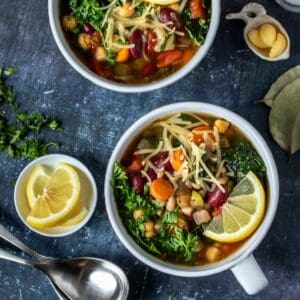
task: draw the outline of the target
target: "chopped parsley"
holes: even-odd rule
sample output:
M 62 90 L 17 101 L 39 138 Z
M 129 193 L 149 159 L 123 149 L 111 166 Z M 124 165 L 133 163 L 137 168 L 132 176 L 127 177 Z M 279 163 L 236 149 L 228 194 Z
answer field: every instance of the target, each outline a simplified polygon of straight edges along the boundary
M 88 0 L 90 1 L 82 0 L 70 0 L 70 6 L 73 14 L 80 25 L 84 25 L 84 24 L 88 23 L 94 28 L 100 31 L 101 23 L 104 18 L 105 14 L 105 11 L 101 9 L 101 6 L 99 1 L 95 0 Z
M 46 117 L 38 113 L 28 113 L 24 111 L 20 111 L 16 102 L 13 90 L 13 87 L 7 84 L 7 78 L 17 72 L 17 67 L 11 67 L 6 69 L 0 68 L 0 105 L 1 109 L 0 114 L 0 151 L 6 153 L 9 157 L 18 158 L 36 158 L 47 153 L 48 147 L 52 146 L 57 147 L 59 143 L 53 142 L 44 143 L 37 135 L 43 127 L 47 127 L 52 130 L 61 130 L 59 122 L 55 119 Z
M 145 184 L 145 187 L 143 195 L 138 195 L 130 184 L 124 168 L 121 164 L 115 163 L 113 172 L 112 183 L 115 198 L 117 202 L 122 220 L 129 233 L 140 246 L 152 254 L 162 257 L 171 257 L 182 259 L 189 262 L 194 261 L 195 255 L 199 250 L 199 237 L 197 233 L 186 232 L 184 229 L 178 226 L 178 221 L 180 217 L 177 210 L 170 212 L 165 212 L 161 218 L 162 225 L 157 234 L 150 238 L 146 238 L 144 235 L 144 228 L 143 223 L 150 221 L 155 222 L 159 217 L 157 216 L 161 213 L 161 209 L 159 206 L 149 195 L 148 187 Z M 142 216 L 135 220 L 133 217 L 134 211 L 141 208 L 144 212 Z

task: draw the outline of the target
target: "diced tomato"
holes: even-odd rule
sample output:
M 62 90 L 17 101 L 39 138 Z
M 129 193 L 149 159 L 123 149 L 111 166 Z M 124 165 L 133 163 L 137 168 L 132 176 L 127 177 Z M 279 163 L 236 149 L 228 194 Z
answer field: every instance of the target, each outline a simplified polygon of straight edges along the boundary
M 189 6 L 190 14 L 192 19 L 203 18 L 206 16 L 206 10 L 204 6 L 203 5 L 202 0 L 190 0 L 189 2 Z
M 113 71 L 107 67 L 106 67 L 104 62 L 99 62 L 94 59 L 92 61 L 91 59 L 90 66 L 91 70 L 97 74 L 98 75 L 103 77 L 107 79 L 112 79 L 113 77 Z
M 155 50 L 154 50 L 157 40 L 156 34 L 155 34 L 153 30 L 149 30 L 147 34 L 147 43 L 146 48 L 148 56 L 149 55 L 153 55 L 155 52 Z
M 142 164 L 140 156 L 135 156 L 131 162 L 126 169 L 126 170 L 128 174 L 133 174 L 139 172 L 142 168 Z
M 160 53 L 157 58 L 157 68 L 160 69 L 175 65 L 180 63 L 182 55 L 182 51 L 178 50 L 168 50 L 170 51 L 165 51 Z
M 143 77 L 147 77 L 153 74 L 157 69 L 156 64 L 154 62 L 150 62 L 146 64 L 142 70 L 142 73 Z

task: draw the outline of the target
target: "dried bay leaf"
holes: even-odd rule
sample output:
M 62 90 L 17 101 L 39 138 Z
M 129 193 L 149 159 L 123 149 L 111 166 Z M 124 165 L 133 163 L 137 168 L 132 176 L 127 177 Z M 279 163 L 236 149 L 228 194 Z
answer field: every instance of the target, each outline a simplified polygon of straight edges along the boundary
M 274 139 L 279 145 L 283 149 L 291 154 L 295 153 L 296 151 L 300 149 L 300 78 L 294 80 L 283 88 L 274 99 L 269 117 L 269 123 L 270 131 Z
M 271 107 L 273 102 L 276 97 L 282 90 L 285 86 L 291 83 L 295 80 L 299 78 L 300 78 L 300 65 L 297 65 L 284 73 L 272 84 L 269 90 L 266 95 L 265 95 L 263 100 L 260 101 Z

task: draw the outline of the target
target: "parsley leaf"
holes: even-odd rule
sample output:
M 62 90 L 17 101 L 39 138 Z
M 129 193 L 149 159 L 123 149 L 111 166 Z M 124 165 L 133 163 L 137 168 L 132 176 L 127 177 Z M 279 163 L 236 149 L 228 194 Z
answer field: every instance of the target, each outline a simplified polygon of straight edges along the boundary
M 92 25 L 93 27 L 94 28 L 100 31 L 101 23 L 105 15 L 105 11 L 101 9 L 101 6 L 99 1 L 95 0 L 70 0 L 70 5 L 72 12 L 74 15 L 78 23 L 81 25 L 88 23 Z

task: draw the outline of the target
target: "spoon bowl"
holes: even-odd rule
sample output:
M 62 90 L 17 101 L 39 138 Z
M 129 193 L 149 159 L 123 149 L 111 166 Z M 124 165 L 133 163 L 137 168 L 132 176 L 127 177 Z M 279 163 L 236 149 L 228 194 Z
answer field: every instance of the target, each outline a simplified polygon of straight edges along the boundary
M 126 299 L 129 291 L 129 286 L 127 278 L 123 271 L 114 264 L 105 260 L 87 257 L 68 259 L 56 260 L 40 263 L 35 263 L 34 266 L 48 275 L 57 287 L 58 286 L 66 296 L 72 299 L 110 299 L 119 300 Z
M 126 275 L 119 267 L 112 263 L 101 259 L 87 257 L 70 259 L 55 259 L 38 262 L 30 261 L 12 254 L 0 248 L 0 259 L 3 259 L 34 267 L 45 273 L 57 291 L 67 299 L 78 300 L 123 300 L 127 299 L 129 288 L 129 284 Z

